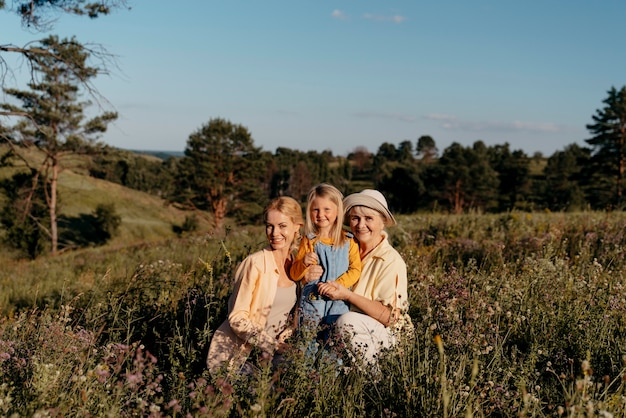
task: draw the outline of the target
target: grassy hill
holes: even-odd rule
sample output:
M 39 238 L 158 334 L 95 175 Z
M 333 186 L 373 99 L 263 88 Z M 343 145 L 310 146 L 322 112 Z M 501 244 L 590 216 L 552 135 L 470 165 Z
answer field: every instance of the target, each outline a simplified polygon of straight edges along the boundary
M 117 234 L 107 243 L 108 247 L 119 247 L 176 237 L 174 226 L 181 226 L 190 213 L 175 208 L 159 197 L 89 176 L 87 168 L 90 164 L 90 156 L 72 154 L 64 157 L 59 177 L 58 192 L 59 197 L 58 216 L 71 218 L 93 214 L 98 204 L 113 204 L 116 212 L 121 218 L 121 224 Z M 25 164 L 17 162 L 16 167 L 0 167 L 0 179 L 7 178 L 13 172 L 20 169 Z M 32 148 L 23 154 L 32 164 L 42 160 L 42 155 Z M 207 214 L 203 214 L 198 217 L 200 231 L 211 229 Z M 9 148 L 5 145 L 0 145 L 0 155 L 4 154 Z M 0 190 L 0 205 L 5 198 Z M 3 251 L 4 257 L 8 251 Z
M 183 223 L 185 218 L 189 213 L 177 209 L 169 205 L 161 198 L 115 184 L 76 173 L 70 170 L 65 170 L 60 174 L 59 193 L 61 197 L 60 214 L 74 217 L 83 214 L 92 213 L 99 204 L 114 204 L 117 214 L 123 219 L 118 235 L 111 240 L 110 244 L 115 246 L 171 237 L 175 235 L 172 227 Z

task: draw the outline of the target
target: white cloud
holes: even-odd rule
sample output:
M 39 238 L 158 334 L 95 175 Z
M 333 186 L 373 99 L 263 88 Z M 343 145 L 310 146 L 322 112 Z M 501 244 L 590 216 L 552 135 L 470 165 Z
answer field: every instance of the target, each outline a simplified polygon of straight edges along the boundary
M 451 130 L 475 132 L 518 132 L 541 133 L 556 133 L 568 131 L 565 127 L 552 123 L 542 123 L 515 121 L 506 122 L 498 121 L 466 121 L 460 120 L 453 116 L 442 114 L 429 114 L 423 117 L 425 119 L 439 121 L 440 127 L 447 130 Z
M 416 120 L 415 116 L 405 114 L 395 113 L 371 112 L 358 112 L 354 115 L 360 118 L 371 119 L 385 119 L 396 120 L 404 122 L 415 122 Z
M 430 120 L 452 120 L 456 117 L 444 114 L 443 114 L 432 113 L 427 115 L 423 118 Z
M 336 9 L 332 11 L 331 16 L 336 19 L 342 20 L 346 20 L 347 18 L 347 17 L 344 12 L 338 9 Z
M 373 14 L 369 13 L 363 14 L 363 18 L 367 20 L 372 20 L 382 22 L 392 22 L 398 24 L 403 23 L 403 22 L 408 19 L 404 16 L 400 15 L 394 15 L 390 16 Z

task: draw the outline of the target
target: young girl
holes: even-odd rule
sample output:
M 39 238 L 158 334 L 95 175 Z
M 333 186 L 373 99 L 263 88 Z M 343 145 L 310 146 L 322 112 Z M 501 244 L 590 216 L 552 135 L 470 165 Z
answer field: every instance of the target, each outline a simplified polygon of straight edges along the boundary
M 321 326 L 321 334 L 317 337 L 324 339 L 330 324 L 334 323 L 339 316 L 349 310 L 348 304 L 341 300 L 331 300 L 320 295 L 317 289 L 317 283 L 335 281 L 350 289 L 359 279 L 361 268 L 361 262 L 358 245 L 354 240 L 349 232 L 344 231 L 342 227 L 343 215 L 343 196 L 339 190 L 331 185 L 323 183 L 311 189 L 308 195 L 305 228 L 305 234 L 300 243 L 299 249 L 291 269 L 291 276 L 294 281 L 300 281 L 305 275 L 308 267 L 314 264 L 322 265 L 323 275 L 317 280 L 304 283 L 299 303 L 301 319 L 300 324 L 316 327 Z

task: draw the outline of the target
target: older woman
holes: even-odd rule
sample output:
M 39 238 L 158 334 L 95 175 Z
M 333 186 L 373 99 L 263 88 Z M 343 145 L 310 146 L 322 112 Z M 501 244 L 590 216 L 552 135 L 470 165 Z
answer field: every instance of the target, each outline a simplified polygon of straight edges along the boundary
M 297 287 L 288 275 L 303 222 L 301 205 L 291 197 L 279 197 L 270 202 L 264 212 L 266 234 L 269 244 L 263 249 L 248 256 L 237 268 L 234 289 L 228 303 L 228 317 L 215 332 L 210 345 L 207 361 L 207 365 L 211 374 L 215 375 L 225 370 L 231 373 L 250 372 L 253 368 L 251 362 L 246 362 L 253 348 L 275 360 L 281 357 L 274 355 L 281 353 L 286 347 L 284 340 L 292 333 L 295 325 L 290 316 L 296 304 L 297 298 Z
M 384 227 L 396 225 L 396 221 L 389 209 L 385 197 L 377 190 L 366 189 L 359 193 L 351 194 L 344 199 L 345 216 L 343 222 L 349 225 L 359 245 L 362 268 L 360 279 L 350 290 L 334 282 L 319 283 L 318 288 L 320 293 L 334 300 L 345 300 L 351 305 L 351 311 L 340 316 L 336 324 L 336 330 L 349 337 L 351 351 L 354 356 L 368 363 L 374 363 L 380 349 L 392 347 L 402 333 L 413 333 L 413 327 L 408 312 L 407 274 L 406 265 L 399 253 L 390 244 Z

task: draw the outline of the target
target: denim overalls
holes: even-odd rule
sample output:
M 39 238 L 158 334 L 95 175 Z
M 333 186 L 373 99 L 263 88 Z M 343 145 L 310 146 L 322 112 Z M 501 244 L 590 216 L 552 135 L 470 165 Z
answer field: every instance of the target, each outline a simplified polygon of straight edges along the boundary
M 319 240 L 315 240 L 315 235 L 311 234 L 306 237 L 313 243 L 313 249 L 318 256 L 319 264 L 323 267 L 324 271 L 319 280 L 305 284 L 302 290 L 302 295 L 300 300 L 301 316 L 301 323 L 313 325 L 329 325 L 334 323 L 341 314 L 348 312 L 349 308 L 347 303 L 342 300 L 338 300 L 334 301 L 319 295 L 317 288 L 319 282 L 335 281 L 340 276 L 348 270 L 349 264 L 349 254 L 350 244 L 349 240 L 344 240 L 340 247 L 325 244 Z M 353 236 L 349 233 L 346 233 L 350 239 Z

